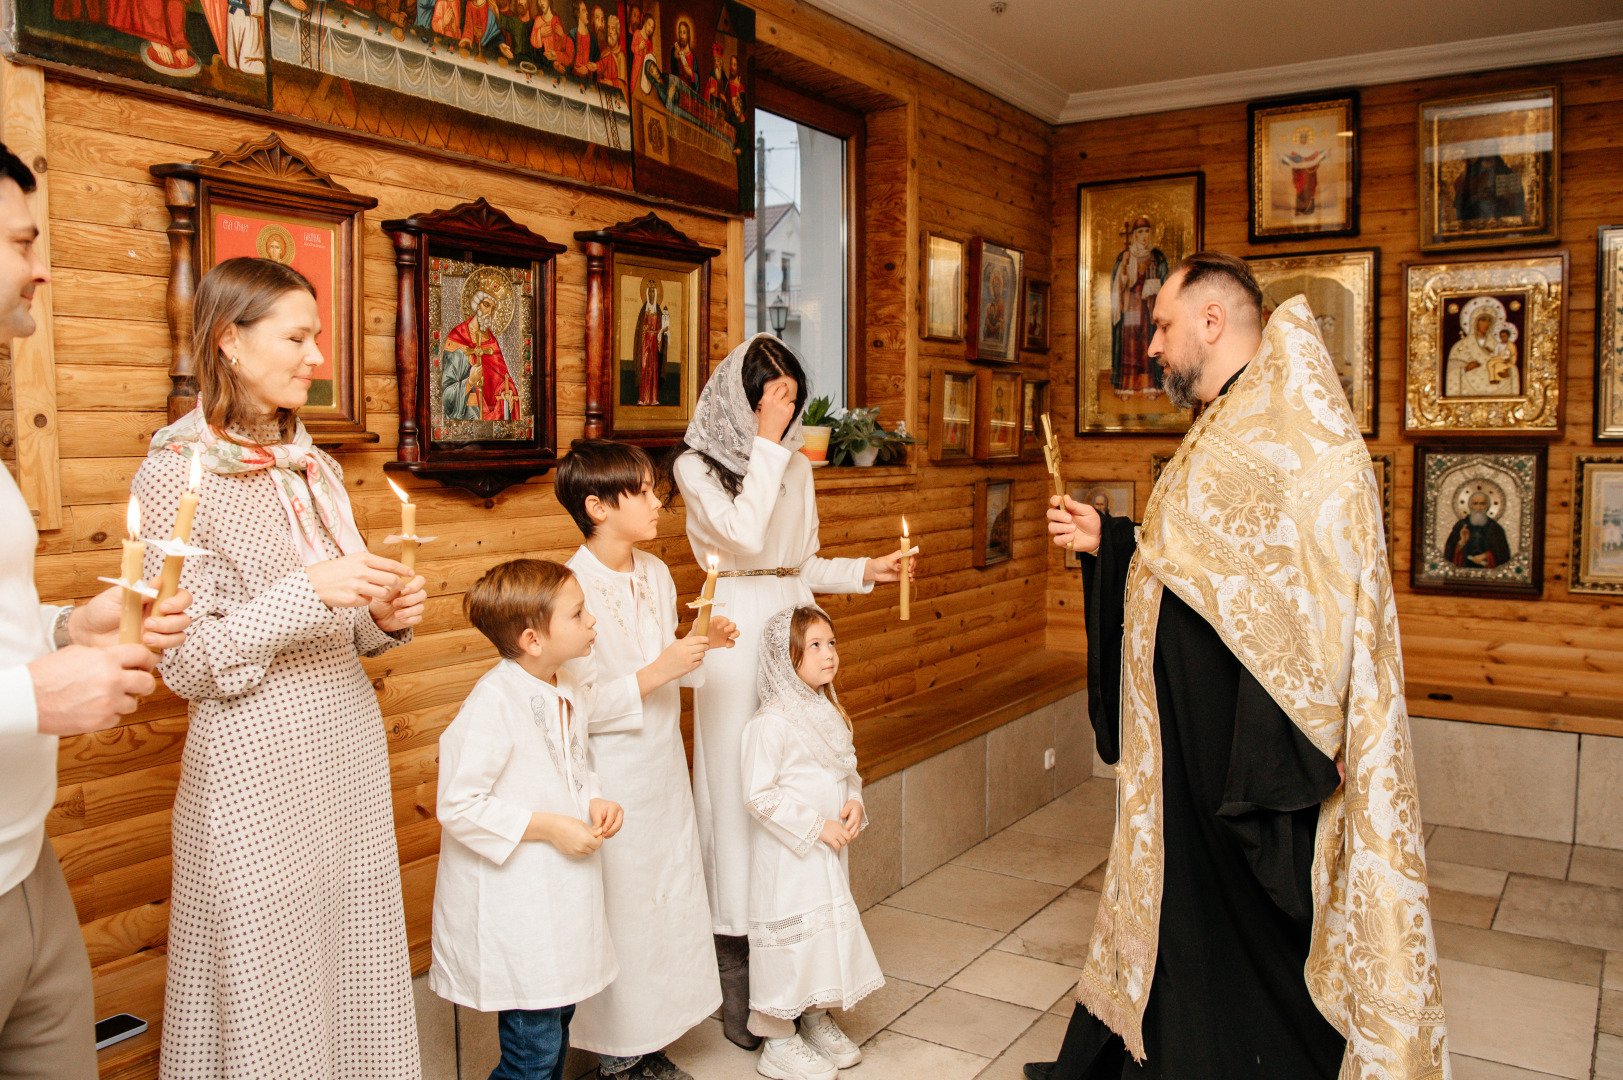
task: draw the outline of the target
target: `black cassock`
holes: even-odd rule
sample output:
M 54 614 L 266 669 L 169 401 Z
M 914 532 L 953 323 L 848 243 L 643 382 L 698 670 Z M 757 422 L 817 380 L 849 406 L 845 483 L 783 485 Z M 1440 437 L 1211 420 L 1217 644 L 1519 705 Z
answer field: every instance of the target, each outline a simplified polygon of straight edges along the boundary
M 1056 1080 L 1115 1080 L 1126 1077 L 1174 1080 L 1335 1080 L 1346 1043 L 1313 1004 L 1304 981 L 1312 918 L 1311 868 L 1319 804 L 1340 784 L 1337 767 L 1302 734 L 1203 618 L 1169 590 L 1163 590 L 1154 661 L 1162 750 L 1165 871 L 1157 958 L 1143 1026 L 1146 1061 L 1135 1063 L 1120 1038 L 1078 1005 L 1051 1075 Z M 1121 659 L 1127 570 L 1135 545 L 1132 523 L 1123 517 L 1105 517 L 1099 553 L 1082 557 L 1089 642 L 1089 704 L 1100 756 L 1111 764 L 1118 758 Z

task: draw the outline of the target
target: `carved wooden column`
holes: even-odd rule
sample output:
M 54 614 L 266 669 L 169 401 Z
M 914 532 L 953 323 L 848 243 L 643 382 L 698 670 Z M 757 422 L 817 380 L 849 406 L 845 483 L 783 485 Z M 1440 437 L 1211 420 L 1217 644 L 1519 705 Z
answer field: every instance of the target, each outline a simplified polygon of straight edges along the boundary
M 399 441 L 397 460 L 404 462 L 417 462 L 421 460 L 418 420 L 419 389 L 418 368 L 420 349 L 418 299 L 421 234 L 415 232 L 394 231 L 389 234 L 395 246 L 398 277 L 396 345 L 399 403 Z
M 584 438 L 599 439 L 612 437 L 611 415 L 607 398 L 612 382 L 610 365 L 612 343 L 610 302 L 608 298 L 610 246 L 595 240 L 586 240 L 583 245 L 587 257 L 585 369 L 586 385 L 584 417 Z
M 166 301 L 172 353 L 169 374 L 172 386 L 167 398 L 168 421 L 173 423 L 196 407 L 198 395 L 195 358 L 193 354 L 192 311 L 196 283 L 198 279 L 197 220 L 197 180 L 182 176 L 168 176 L 164 178 L 165 199 L 172 219 L 166 231 L 170 241 L 171 269 Z

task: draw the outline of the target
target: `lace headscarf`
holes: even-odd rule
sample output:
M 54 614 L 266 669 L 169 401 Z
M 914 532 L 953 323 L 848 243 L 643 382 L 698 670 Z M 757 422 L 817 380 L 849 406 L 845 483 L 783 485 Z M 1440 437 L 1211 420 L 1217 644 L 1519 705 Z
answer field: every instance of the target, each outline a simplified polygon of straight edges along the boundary
M 845 718 L 832 700 L 833 688 L 830 684 L 828 697 L 806 684 L 796 672 L 790 649 L 790 628 L 797 607 L 789 607 L 772 616 L 766 624 L 760 653 L 757 687 L 760 704 L 758 712 L 771 712 L 787 719 L 804 734 L 807 747 L 820 764 L 845 778 L 857 780 L 857 763 L 852 734 Z M 807 604 L 831 627 L 833 621 L 819 608 Z
M 707 456 L 739 476 L 747 472 L 752 442 L 758 431 L 758 420 L 746 397 L 742 376 L 742 369 L 747 349 L 759 338 L 772 336 L 764 333 L 755 335 L 735 348 L 714 371 L 699 395 L 684 441 L 689 448 Z M 804 442 L 800 416 L 797 412 L 786 430 L 780 444 L 791 451 L 799 449 Z

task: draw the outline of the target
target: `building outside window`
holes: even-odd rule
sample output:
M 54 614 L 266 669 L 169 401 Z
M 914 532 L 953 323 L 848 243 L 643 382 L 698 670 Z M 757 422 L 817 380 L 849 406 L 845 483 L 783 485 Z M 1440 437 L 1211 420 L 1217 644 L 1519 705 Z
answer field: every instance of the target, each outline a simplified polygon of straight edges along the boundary
M 745 257 L 746 333 L 774 332 L 773 307 L 781 307 L 784 324 L 780 336 L 804 360 L 812 385 L 812 396 L 828 396 L 836 408 L 849 403 L 852 234 L 849 203 L 851 158 L 847 139 L 758 108 L 755 113 L 759 193 L 755 218 L 745 220 Z

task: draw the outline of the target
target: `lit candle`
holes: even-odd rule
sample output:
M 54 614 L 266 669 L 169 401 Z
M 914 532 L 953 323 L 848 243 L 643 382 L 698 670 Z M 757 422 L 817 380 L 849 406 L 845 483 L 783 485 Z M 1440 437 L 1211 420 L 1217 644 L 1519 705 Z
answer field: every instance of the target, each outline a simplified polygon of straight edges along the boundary
M 910 557 L 908 553 L 910 549 L 908 526 L 903 516 L 900 548 L 903 553 L 900 562 L 900 621 L 910 621 L 910 586 L 909 575 Z
M 700 595 L 700 599 L 692 633 L 698 637 L 708 636 L 711 611 L 718 574 L 718 556 L 711 554 L 708 558 L 708 573 Z
M 416 533 L 416 506 L 410 502 L 406 493 L 390 479 L 386 478 L 387 482 L 401 501 L 401 525 L 402 547 L 400 562 L 414 571 L 418 544 Z
M 127 513 L 127 528 L 129 539 L 123 540 L 123 555 L 121 576 L 125 584 L 121 614 L 119 644 L 139 644 L 141 639 L 143 597 L 136 589 L 128 586 L 140 584 L 142 577 L 145 544 L 139 539 L 140 527 L 139 504 L 132 494 Z
M 189 544 L 196 510 L 198 505 L 202 463 L 201 455 L 193 452 L 188 488 L 181 496 L 172 533 L 173 540 Z M 177 592 L 184 561 L 184 555 L 166 555 L 158 593 L 157 604 L 171 597 Z

